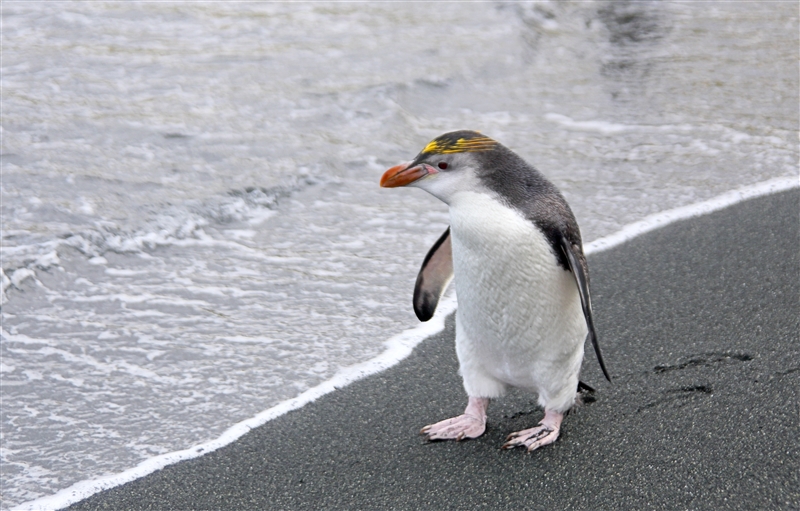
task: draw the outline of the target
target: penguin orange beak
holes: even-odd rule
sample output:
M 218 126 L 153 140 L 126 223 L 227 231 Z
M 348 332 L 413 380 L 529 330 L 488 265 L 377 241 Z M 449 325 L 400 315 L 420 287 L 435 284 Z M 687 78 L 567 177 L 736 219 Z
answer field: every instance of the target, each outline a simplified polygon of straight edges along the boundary
M 409 163 L 403 163 L 387 170 L 380 179 L 380 186 L 388 188 L 405 186 L 418 180 L 428 175 L 438 173 L 433 167 L 425 164 L 419 164 L 410 168 Z

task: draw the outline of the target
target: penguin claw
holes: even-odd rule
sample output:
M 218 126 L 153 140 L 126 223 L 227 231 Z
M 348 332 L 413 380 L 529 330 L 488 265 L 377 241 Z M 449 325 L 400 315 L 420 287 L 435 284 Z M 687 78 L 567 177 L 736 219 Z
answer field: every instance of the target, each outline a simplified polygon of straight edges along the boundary
M 484 433 L 486 426 L 486 410 L 490 399 L 470 396 L 464 414 L 426 426 L 421 429 L 420 433 L 426 435 L 429 441 L 442 440 L 453 440 L 460 441 L 466 439 L 479 437 Z
M 537 427 L 510 434 L 507 442 L 502 446 L 502 449 L 510 449 L 516 447 L 526 447 L 529 452 L 543 446 L 555 442 L 559 435 L 559 430 L 543 425 Z
M 523 430 L 509 434 L 501 449 L 510 449 L 516 447 L 526 447 L 529 452 L 550 444 L 556 441 L 559 435 L 561 422 L 564 414 L 551 411 L 546 411 L 545 418 L 538 425 L 533 428 Z
M 431 441 L 440 440 L 452 440 L 459 441 L 471 438 L 476 438 L 483 434 L 485 430 L 485 421 L 473 416 L 464 414 L 460 416 L 444 420 L 434 424 L 428 425 L 422 428 L 420 433 L 427 436 L 427 439 Z

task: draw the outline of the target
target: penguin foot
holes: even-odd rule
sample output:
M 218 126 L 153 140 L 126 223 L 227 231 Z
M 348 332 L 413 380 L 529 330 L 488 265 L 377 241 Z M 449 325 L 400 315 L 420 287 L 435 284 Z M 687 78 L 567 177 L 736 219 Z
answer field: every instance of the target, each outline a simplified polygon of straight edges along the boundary
M 467 407 L 462 415 L 441 421 L 437 423 L 425 426 L 421 429 L 420 434 L 426 435 L 428 440 L 454 440 L 458 441 L 468 438 L 476 438 L 484 433 L 486 425 L 486 410 L 490 399 L 470 397 Z
M 454 440 L 459 441 L 468 438 L 476 438 L 484 433 L 485 429 L 485 421 L 477 417 L 465 414 L 459 416 L 441 421 L 437 423 L 423 427 L 420 433 L 426 435 L 428 440 Z
M 507 438 L 507 442 L 502 447 L 502 449 L 510 449 L 516 447 L 527 447 L 528 453 L 543 446 L 551 444 L 557 440 L 560 430 L 560 425 L 565 414 L 551 411 L 546 411 L 545 416 L 538 426 L 510 434 Z

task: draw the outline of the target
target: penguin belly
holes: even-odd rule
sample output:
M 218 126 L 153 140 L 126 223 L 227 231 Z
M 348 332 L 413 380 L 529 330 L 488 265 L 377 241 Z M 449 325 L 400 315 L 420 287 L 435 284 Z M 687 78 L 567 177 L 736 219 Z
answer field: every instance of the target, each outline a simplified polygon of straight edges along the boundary
M 502 395 L 507 385 L 537 391 L 540 403 L 546 409 L 562 412 L 570 408 L 574 402 L 583 352 L 583 347 L 588 331 L 574 277 L 559 265 L 552 248 L 544 234 L 518 211 L 483 193 L 461 192 L 450 202 L 450 218 L 454 272 L 458 303 L 456 319 L 456 348 L 465 388 L 469 396 L 490 398 Z

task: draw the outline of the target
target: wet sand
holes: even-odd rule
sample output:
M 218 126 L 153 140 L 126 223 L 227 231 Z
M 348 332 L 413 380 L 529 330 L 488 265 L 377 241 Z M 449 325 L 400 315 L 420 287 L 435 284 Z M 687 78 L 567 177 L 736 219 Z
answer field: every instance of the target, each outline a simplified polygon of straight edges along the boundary
M 800 509 L 800 288 L 800 192 L 795 190 L 748 201 L 706 216 L 673 224 L 590 258 L 595 315 L 606 361 L 616 381 L 605 383 L 589 346 L 581 379 L 598 389 L 566 418 L 558 442 L 533 453 L 499 450 L 507 433 L 534 425 L 541 417 L 533 396 L 516 391 L 490 405 L 488 430 L 479 440 L 427 443 L 418 433 L 420 426 L 460 413 L 466 400 L 459 378 L 453 344 L 454 319 L 449 317 L 445 331 L 421 343 L 409 358 L 389 370 L 360 381 L 267 423 L 234 443 L 209 455 L 173 465 L 136 481 L 92 496 L 68 509 L 580 509 Z

